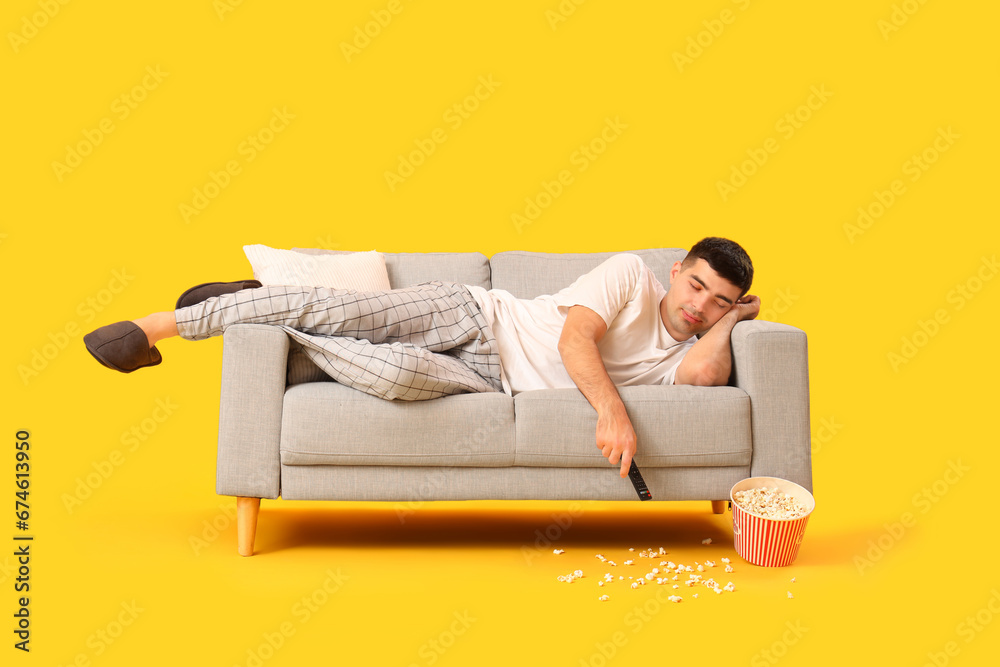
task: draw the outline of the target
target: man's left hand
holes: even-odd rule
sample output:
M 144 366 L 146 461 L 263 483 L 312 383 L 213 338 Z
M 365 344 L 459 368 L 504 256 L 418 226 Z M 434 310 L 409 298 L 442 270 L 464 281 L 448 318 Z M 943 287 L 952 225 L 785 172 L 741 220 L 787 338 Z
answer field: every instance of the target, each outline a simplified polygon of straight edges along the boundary
M 759 314 L 760 308 L 760 300 L 757 296 L 750 294 L 746 294 L 734 303 L 729 312 L 736 314 L 737 321 L 753 319 Z

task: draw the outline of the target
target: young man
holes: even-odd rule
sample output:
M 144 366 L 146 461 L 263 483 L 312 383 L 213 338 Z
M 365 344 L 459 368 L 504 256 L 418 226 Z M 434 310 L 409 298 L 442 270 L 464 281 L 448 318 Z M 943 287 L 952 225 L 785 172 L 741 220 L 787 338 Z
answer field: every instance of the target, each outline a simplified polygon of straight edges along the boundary
M 757 317 L 760 299 L 747 293 L 753 278 L 752 262 L 738 243 L 711 236 L 695 244 L 684 259 L 671 267 L 667 291 L 636 254 L 616 254 L 556 294 L 521 300 L 506 292 L 437 281 L 381 293 L 282 286 L 257 287 L 258 283 L 212 283 L 187 291 L 174 309 L 102 327 L 83 337 L 89 352 L 105 366 L 126 373 L 163 361 L 155 343 L 176 335 L 194 341 L 221 334 L 234 323 L 260 323 L 280 326 L 318 366 L 339 382 L 385 399 L 420 400 L 466 392 L 505 391 L 512 395 L 525 390 L 577 386 L 598 414 L 596 445 L 625 478 L 636 449 L 635 434 L 616 387 L 640 384 L 723 385 L 730 375 L 730 332 L 737 321 Z

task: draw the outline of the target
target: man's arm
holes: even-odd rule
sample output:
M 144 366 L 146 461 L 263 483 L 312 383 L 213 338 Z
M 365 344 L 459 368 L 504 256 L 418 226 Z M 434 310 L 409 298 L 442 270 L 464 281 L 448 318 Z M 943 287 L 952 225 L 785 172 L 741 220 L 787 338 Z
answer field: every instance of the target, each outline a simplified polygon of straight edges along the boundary
M 620 476 L 625 478 L 636 450 L 636 436 L 620 396 L 603 363 L 597 345 L 606 333 L 607 327 L 602 317 L 584 305 L 571 306 L 558 343 L 558 351 L 571 378 L 598 414 L 596 445 L 612 464 L 621 456 Z
M 760 301 L 758 297 L 748 294 L 736 302 L 726 314 L 703 336 L 699 339 L 685 355 L 677 369 L 675 377 L 675 384 L 706 386 L 719 386 L 727 384 L 731 373 L 731 355 L 730 338 L 731 332 L 736 323 L 742 320 L 755 318 L 760 308 Z

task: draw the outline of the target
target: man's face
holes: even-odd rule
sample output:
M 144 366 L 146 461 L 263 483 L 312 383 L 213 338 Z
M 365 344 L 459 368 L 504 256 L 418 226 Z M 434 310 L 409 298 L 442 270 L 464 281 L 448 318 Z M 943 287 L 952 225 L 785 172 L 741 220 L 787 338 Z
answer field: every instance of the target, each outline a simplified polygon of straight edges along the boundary
M 682 270 L 682 263 L 678 261 L 673 266 L 670 273 L 670 289 L 660 304 L 661 318 L 671 336 L 676 340 L 686 340 L 692 336 L 706 332 L 727 313 L 741 295 L 740 288 L 718 275 L 705 260 L 699 258 L 692 266 Z

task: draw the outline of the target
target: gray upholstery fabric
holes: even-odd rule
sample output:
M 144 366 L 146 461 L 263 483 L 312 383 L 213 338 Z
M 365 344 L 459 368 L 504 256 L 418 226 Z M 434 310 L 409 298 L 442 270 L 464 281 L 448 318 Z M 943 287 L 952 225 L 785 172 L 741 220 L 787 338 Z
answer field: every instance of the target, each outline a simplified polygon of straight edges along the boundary
M 230 327 L 224 334 L 217 471 L 217 494 L 275 498 L 279 495 L 279 458 L 278 443 L 282 422 L 282 407 L 289 342 L 288 336 L 278 327 L 253 324 L 241 324 Z
M 572 254 L 568 253 L 542 253 L 518 251 L 496 253 L 490 260 L 493 287 L 505 290 L 519 298 L 533 298 L 540 295 L 554 293 L 568 286 L 579 277 L 618 252 Z M 662 248 L 619 251 L 633 253 L 642 258 L 665 288 L 669 289 L 669 272 L 674 262 L 682 260 L 688 252 L 682 249 Z
M 804 332 L 788 325 L 755 320 L 738 323 L 730 335 L 734 361 L 732 383 L 750 396 L 753 441 L 752 476 L 771 476 L 788 479 L 812 491 L 811 444 L 809 407 L 807 339 Z
M 616 466 L 606 465 L 605 469 L 591 468 L 516 467 L 507 468 L 384 466 L 282 466 L 282 498 L 294 500 L 413 501 L 415 508 L 421 501 L 494 499 L 509 500 L 628 500 L 640 502 L 630 481 L 619 476 Z M 643 475 L 654 501 L 679 500 L 726 500 L 733 485 L 748 476 L 749 467 L 677 467 L 644 469 Z
M 744 391 L 730 387 L 655 386 L 620 387 L 619 391 L 636 432 L 637 446 L 636 462 L 644 471 L 652 467 L 695 466 L 749 466 L 751 458 L 750 400 Z M 608 467 L 609 463 L 595 446 L 597 414 L 577 389 L 555 389 L 524 392 L 514 397 L 517 420 L 517 449 L 513 465 L 568 467 Z
M 510 466 L 514 459 L 514 407 L 512 397 L 502 393 L 464 394 L 417 402 L 386 401 L 335 383 L 309 383 L 288 388 L 284 400 L 283 428 L 281 434 L 281 461 L 283 465 L 327 465 Z
M 481 253 L 383 253 L 391 287 L 395 289 L 433 280 L 447 281 L 470 285 L 477 285 L 487 289 L 491 289 L 491 276 L 490 263 L 487 257 Z M 292 248 L 293 251 L 309 254 L 343 254 L 348 251 L 340 251 L 304 248 Z

